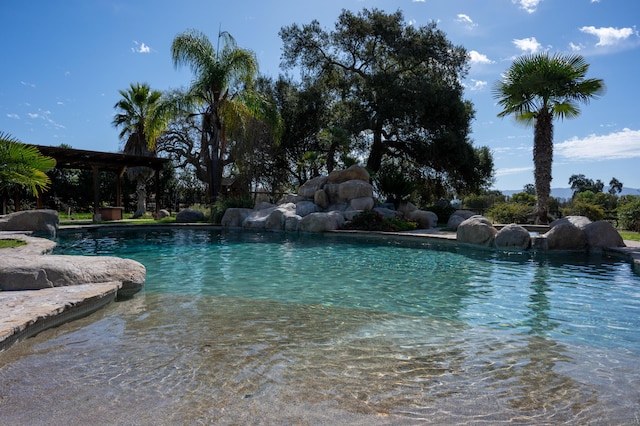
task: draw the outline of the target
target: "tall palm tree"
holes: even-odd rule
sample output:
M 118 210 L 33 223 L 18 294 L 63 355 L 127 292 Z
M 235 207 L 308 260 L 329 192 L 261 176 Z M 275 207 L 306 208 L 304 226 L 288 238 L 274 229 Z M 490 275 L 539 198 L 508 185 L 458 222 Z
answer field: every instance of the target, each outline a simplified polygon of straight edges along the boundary
M 163 92 L 152 90 L 148 84 L 131 83 L 128 89 L 119 91 L 122 97 L 114 106 L 117 111 L 112 122 L 113 126 L 121 129 L 119 136 L 121 140 L 125 140 L 123 148 L 124 153 L 134 155 L 156 157 L 156 140 L 167 127 L 167 121 L 160 106 Z M 127 169 L 128 178 L 136 182 L 137 208 L 134 217 L 143 216 L 146 212 L 146 191 L 145 186 L 146 182 L 154 173 L 153 169 L 146 167 L 132 167 Z
M 534 125 L 534 144 L 533 149 L 534 177 L 537 200 L 536 213 L 536 224 L 548 224 L 548 203 L 550 192 L 553 149 L 553 118 L 575 118 L 580 114 L 579 103 L 588 103 L 591 98 L 597 97 L 604 93 L 605 86 L 602 79 L 585 79 L 589 66 L 581 55 L 557 55 L 550 56 L 546 53 L 522 56 L 516 59 L 503 76 L 502 80 L 496 82 L 493 89 L 495 98 L 503 109 L 497 116 L 502 117 L 513 114 L 518 121 Z
M 242 127 L 245 117 L 259 117 L 263 102 L 252 89 L 258 73 L 257 61 L 253 52 L 238 47 L 230 34 L 226 32 L 219 33 L 218 46 L 222 41 L 222 46 L 217 50 L 205 34 L 196 30 L 189 30 L 176 36 L 171 47 L 174 66 L 189 66 L 194 76 L 192 83 L 176 102 L 182 110 L 191 111 L 191 115 L 201 115 L 201 127 L 200 155 L 205 167 L 210 199 L 215 202 L 220 188 L 228 133 Z
M 55 159 L 42 155 L 36 147 L 24 144 L 6 133 L 0 132 L 0 194 L 4 200 L 10 190 L 21 187 L 25 188 L 37 196 L 48 188 L 50 184 L 50 180 L 46 172 L 55 167 L 56 163 Z M 6 207 L 3 201 L 2 210 L 2 214 L 6 213 Z

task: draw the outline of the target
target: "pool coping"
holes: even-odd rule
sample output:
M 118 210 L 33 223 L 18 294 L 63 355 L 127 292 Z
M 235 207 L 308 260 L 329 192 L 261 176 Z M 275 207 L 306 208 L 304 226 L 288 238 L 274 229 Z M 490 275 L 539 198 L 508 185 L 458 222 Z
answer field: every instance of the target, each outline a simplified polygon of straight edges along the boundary
M 39 290 L 0 291 L 0 310 L 3 314 L 0 320 L 0 353 L 12 345 L 37 334 L 44 330 L 90 314 L 105 306 L 116 299 L 117 292 L 122 286 L 122 282 L 107 282 L 48 288 Z M 328 234 L 345 236 L 387 238 L 458 244 L 455 232 L 430 229 L 398 232 L 345 231 L 341 230 L 328 232 Z M 0 231 L 0 239 L 20 239 L 28 244 L 13 248 L 0 249 L 0 256 L 38 256 L 45 255 L 55 249 L 56 243 L 48 239 L 32 236 L 30 232 L 18 231 Z M 147 227 L 165 227 L 174 228 L 178 227 L 226 229 L 218 225 L 204 224 L 146 224 L 142 225 L 120 224 L 83 225 L 61 226 L 59 230 Z M 640 274 L 640 242 L 624 240 L 626 247 L 614 247 L 602 249 L 606 254 L 624 258 L 631 262 L 635 273 Z

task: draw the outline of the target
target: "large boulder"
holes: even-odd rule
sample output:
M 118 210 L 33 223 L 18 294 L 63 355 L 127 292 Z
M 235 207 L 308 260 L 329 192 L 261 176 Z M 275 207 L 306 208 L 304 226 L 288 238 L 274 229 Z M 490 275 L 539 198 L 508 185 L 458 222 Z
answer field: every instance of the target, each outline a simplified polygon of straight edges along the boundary
M 243 222 L 246 218 L 253 210 L 248 208 L 227 208 L 221 220 L 221 225 L 225 227 L 241 227 Z
M 309 180 L 302 185 L 298 189 L 298 194 L 306 199 L 310 199 L 313 200 L 315 194 L 318 190 L 322 189 L 327 181 L 327 176 L 319 176 Z
M 368 183 L 370 179 L 370 175 L 364 167 L 356 165 L 353 165 L 348 168 L 344 170 L 335 170 L 330 173 L 327 179 L 328 183 L 338 184 L 352 180 L 360 180 Z
M 0 231 L 26 231 L 43 232 L 51 235 L 55 235 L 59 227 L 59 219 L 58 214 L 55 210 L 43 209 L 37 210 L 29 210 L 17 212 L 6 215 L 0 216 Z
M 528 250 L 531 246 L 531 237 L 527 229 L 517 224 L 509 224 L 499 230 L 495 236 L 494 243 L 496 248 L 503 250 Z
M 333 211 L 331 212 L 322 212 L 312 213 L 302 218 L 299 223 L 299 230 L 303 232 L 313 232 L 313 233 L 330 231 L 338 229 L 343 225 L 345 220 L 343 214 L 338 211 Z
M 365 197 L 373 197 L 373 187 L 367 182 L 360 180 L 350 180 L 339 184 L 326 184 L 324 187 L 328 195 L 331 204 L 343 204 L 348 202 L 353 199 Z
M 434 212 L 422 210 L 413 210 L 406 214 L 405 213 L 405 218 L 409 220 L 417 223 L 419 228 L 424 229 L 428 229 L 435 228 L 437 225 L 438 217 Z
M 185 209 L 181 211 L 176 215 L 176 222 L 191 223 L 200 222 L 204 220 L 204 213 L 200 211 L 191 209 Z
M 303 217 L 311 213 L 317 212 L 321 210 L 320 206 L 312 201 L 301 201 L 296 204 L 296 214 Z
M 585 216 L 567 216 L 560 219 L 554 221 L 550 223 L 550 229 L 557 225 L 569 223 L 579 228 L 580 229 L 584 229 L 588 225 L 593 222 Z
M 582 229 L 575 225 L 570 221 L 566 221 L 554 224 L 549 231 L 544 234 L 546 241 L 546 246 L 548 250 L 584 250 L 587 245 L 587 240 L 585 234 Z
M 118 292 L 119 297 L 129 297 L 141 290 L 144 285 L 146 274 L 145 266 L 135 260 L 106 256 L 78 256 L 56 255 L 44 255 L 40 256 L 6 257 L 3 261 L 0 270 L 0 290 L 32 290 L 91 283 L 98 283 L 116 281 L 122 282 L 123 286 Z
M 313 203 L 319 207 L 321 209 L 327 209 L 330 204 L 330 202 L 329 197 L 327 193 L 324 189 L 320 189 L 315 192 L 313 200 Z
M 461 223 L 473 216 L 477 214 L 473 212 L 468 210 L 456 210 L 449 218 L 447 222 L 447 229 L 455 231 Z
M 372 210 L 374 211 L 381 215 L 385 218 L 392 219 L 396 218 L 402 215 L 399 211 L 386 207 L 378 206 L 380 207 L 376 207 Z
M 350 200 L 349 205 L 349 209 L 356 210 L 372 210 L 375 204 L 373 197 L 362 197 L 360 198 L 355 198 Z
M 493 242 L 494 238 L 498 231 L 489 220 L 481 216 L 476 215 L 462 222 L 457 229 L 457 239 L 459 242 L 485 246 L 491 246 Z
M 610 222 L 604 221 L 596 221 L 585 226 L 583 229 L 589 249 L 601 249 L 607 247 L 624 247 L 625 245 L 622 237 Z

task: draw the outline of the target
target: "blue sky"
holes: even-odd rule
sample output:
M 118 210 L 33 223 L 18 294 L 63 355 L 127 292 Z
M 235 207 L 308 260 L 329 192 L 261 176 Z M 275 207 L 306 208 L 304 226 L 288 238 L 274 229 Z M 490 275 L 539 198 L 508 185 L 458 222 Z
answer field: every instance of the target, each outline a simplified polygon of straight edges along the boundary
M 608 184 L 614 176 L 627 187 L 640 188 L 640 85 L 637 80 L 640 69 L 640 2 L 615 0 L 328 0 L 321 1 L 293 0 L 238 0 L 234 2 L 213 0 L 82 0 L 50 1 L 25 0 L 0 2 L 0 30 L 2 62 L 0 84 L 0 130 L 28 143 L 57 146 L 64 143 L 80 149 L 116 152 L 121 148 L 117 130 L 110 126 L 119 92 L 133 82 L 146 82 L 159 91 L 186 86 L 191 78 L 188 69 L 174 69 L 170 56 L 170 45 L 176 35 L 194 27 L 215 40 L 220 29 L 230 32 L 241 47 L 255 51 L 263 75 L 278 76 L 282 43 L 277 32 L 291 23 L 305 24 L 316 18 L 324 28 L 331 29 L 343 8 L 356 12 L 371 7 L 389 12 L 402 11 L 408 24 L 420 26 L 434 20 L 453 43 L 465 47 L 470 55 L 471 70 L 465 82 L 465 96 L 475 104 L 476 118 L 472 125 L 474 144 L 492 149 L 496 166 L 495 189 L 519 189 L 533 181 L 532 156 L 533 129 L 518 124 L 511 118 L 501 118 L 490 88 L 518 55 L 541 52 L 582 54 L 591 66 L 587 77 L 602 78 L 608 88 L 604 96 L 582 107 L 582 114 L 576 119 L 555 122 L 553 176 L 552 187 L 567 187 L 570 175 L 580 173 Z

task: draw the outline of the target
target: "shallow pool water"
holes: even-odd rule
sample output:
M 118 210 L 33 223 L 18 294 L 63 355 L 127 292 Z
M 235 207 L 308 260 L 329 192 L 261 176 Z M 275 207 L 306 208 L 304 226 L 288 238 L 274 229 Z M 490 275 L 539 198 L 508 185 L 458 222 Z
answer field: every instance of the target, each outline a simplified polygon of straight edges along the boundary
M 137 231 L 64 232 L 59 238 L 59 254 L 118 255 L 138 260 L 147 267 L 146 288 L 132 299 L 115 303 L 91 316 L 45 332 L 0 354 L 0 419 L 66 424 L 93 419 L 92 423 L 169 424 L 317 424 L 498 423 L 521 424 L 632 424 L 640 422 L 640 279 L 623 260 L 590 255 L 496 253 L 416 240 L 400 241 L 370 237 L 267 234 L 168 228 Z

